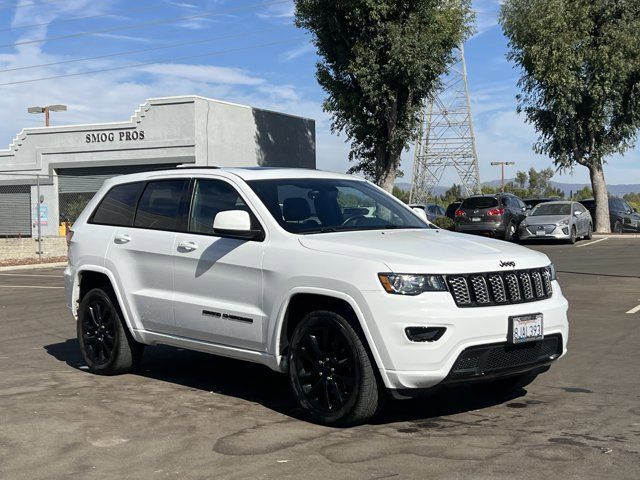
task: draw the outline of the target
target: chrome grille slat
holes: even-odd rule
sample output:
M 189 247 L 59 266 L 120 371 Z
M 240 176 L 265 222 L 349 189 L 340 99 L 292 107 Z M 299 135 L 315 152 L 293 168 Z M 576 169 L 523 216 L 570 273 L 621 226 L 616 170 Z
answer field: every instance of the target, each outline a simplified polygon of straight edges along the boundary
M 548 267 L 543 268 L 497 272 L 453 275 L 446 276 L 447 284 L 457 306 L 462 307 L 475 307 L 510 304 L 542 300 L 551 297 L 552 293 L 551 273 Z

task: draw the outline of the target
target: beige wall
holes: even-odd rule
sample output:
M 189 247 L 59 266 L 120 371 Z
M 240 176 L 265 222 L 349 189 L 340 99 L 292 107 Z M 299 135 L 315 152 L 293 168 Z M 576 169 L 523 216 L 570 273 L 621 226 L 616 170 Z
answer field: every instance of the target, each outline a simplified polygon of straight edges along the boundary
M 7 260 L 34 259 L 38 257 L 37 253 L 37 242 L 31 238 L 11 238 L 9 239 L 0 239 L 0 261 Z M 65 237 L 45 237 L 42 242 L 43 248 L 43 258 L 58 257 L 67 255 L 67 249 Z

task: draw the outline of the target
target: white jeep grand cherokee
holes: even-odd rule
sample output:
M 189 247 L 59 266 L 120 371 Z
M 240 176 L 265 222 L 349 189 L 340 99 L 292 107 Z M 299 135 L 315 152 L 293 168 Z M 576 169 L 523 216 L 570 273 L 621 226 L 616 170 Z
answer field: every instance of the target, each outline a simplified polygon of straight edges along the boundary
M 76 319 L 80 348 L 90 371 L 102 374 L 126 373 L 140 361 L 144 345 L 167 344 L 260 363 L 288 375 L 297 403 L 318 423 L 348 425 L 366 420 L 378 411 L 386 392 L 399 399 L 438 384 L 483 380 L 500 389 L 524 386 L 565 353 L 568 333 L 567 303 L 556 280 L 553 266 L 546 255 L 506 242 L 450 232 L 430 226 L 399 201 L 367 181 L 347 175 L 296 169 L 178 169 L 123 176 L 107 181 L 74 224 L 70 240 L 69 265 L 65 272 L 68 304 Z

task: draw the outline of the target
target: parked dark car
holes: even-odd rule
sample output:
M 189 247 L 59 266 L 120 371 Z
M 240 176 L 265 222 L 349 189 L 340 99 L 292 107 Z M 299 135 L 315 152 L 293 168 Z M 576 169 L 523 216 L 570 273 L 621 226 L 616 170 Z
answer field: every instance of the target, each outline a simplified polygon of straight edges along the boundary
M 532 208 L 541 203 L 543 203 L 555 201 L 560 201 L 563 199 L 556 197 L 550 197 L 546 198 L 534 198 L 524 199 L 523 202 L 530 208 Z
M 419 209 L 424 211 L 428 220 L 432 222 L 438 217 L 445 215 L 445 211 L 443 207 L 434 203 L 427 203 L 425 204 L 412 204 L 408 205 L 413 209 Z
M 455 213 L 456 231 L 460 232 L 487 235 L 511 241 L 515 240 L 518 225 L 526 216 L 527 207 L 516 195 L 506 193 L 491 195 L 475 195 L 465 199 Z
M 456 210 L 461 206 L 462 201 L 455 201 L 448 205 L 448 206 L 445 212 L 445 216 L 451 219 L 451 220 L 455 220 L 455 214 Z
M 640 232 L 640 214 L 625 201 L 621 198 L 617 197 L 609 197 L 609 205 L 611 229 L 614 233 L 633 232 Z M 588 210 L 595 221 L 595 199 L 580 200 L 580 203 Z

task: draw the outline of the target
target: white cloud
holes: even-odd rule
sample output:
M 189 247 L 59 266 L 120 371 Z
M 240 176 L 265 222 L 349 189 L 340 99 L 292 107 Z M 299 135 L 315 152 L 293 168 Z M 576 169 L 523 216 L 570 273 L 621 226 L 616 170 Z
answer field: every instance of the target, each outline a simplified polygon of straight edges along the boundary
M 242 69 L 224 67 L 209 65 L 191 65 L 175 63 L 176 64 L 161 64 L 148 66 L 139 68 L 138 70 L 157 75 L 180 78 L 188 80 L 213 84 L 243 85 L 248 86 L 260 85 L 266 82 L 264 79 L 252 76 Z
M 291 61 L 297 58 L 306 54 L 314 51 L 314 46 L 308 43 L 304 43 L 304 44 L 292 49 L 285 52 L 281 55 L 282 60 L 285 62 Z
M 293 18 L 295 11 L 295 7 L 292 1 L 287 3 L 274 5 L 269 6 L 264 12 L 258 13 L 258 17 L 265 19 L 289 19 Z

